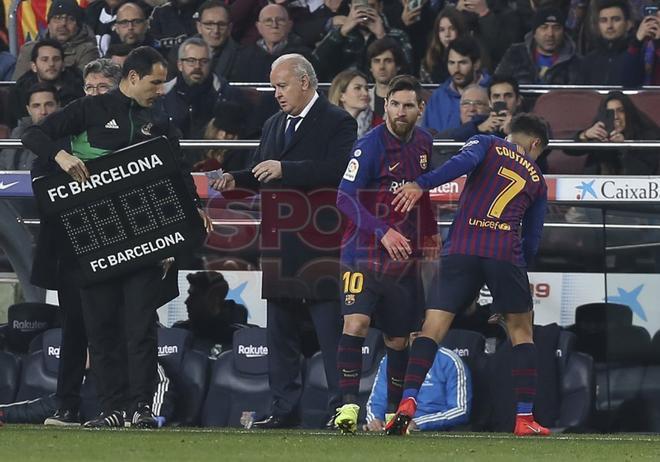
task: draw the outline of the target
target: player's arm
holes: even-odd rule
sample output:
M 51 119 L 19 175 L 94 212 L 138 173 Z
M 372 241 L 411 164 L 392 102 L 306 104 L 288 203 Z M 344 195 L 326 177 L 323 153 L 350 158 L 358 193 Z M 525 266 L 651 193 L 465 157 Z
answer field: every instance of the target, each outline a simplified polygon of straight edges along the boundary
M 438 411 L 417 417 L 414 420 L 419 430 L 427 431 L 448 429 L 469 422 L 471 403 L 471 387 L 470 376 L 463 363 L 460 359 L 451 357 L 439 352 L 437 357 L 432 367 L 432 377 L 445 377 L 446 381 L 444 387 L 435 385 L 433 397 L 426 407 Z
M 412 253 L 412 249 L 407 238 L 388 226 L 384 221 L 374 215 L 362 205 L 359 194 L 365 192 L 375 176 L 375 164 L 379 158 L 377 154 L 369 151 L 369 147 L 364 143 L 358 142 L 354 147 L 354 153 L 350 160 L 338 189 L 337 206 L 360 230 L 376 236 L 381 242 L 393 260 L 406 260 Z M 360 152 L 359 156 L 355 156 L 356 152 Z
M 477 135 L 470 138 L 457 154 L 452 157 L 441 166 L 428 173 L 419 176 L 414 182 L 406 184 L 397 190 L 394 199 L 392 203 L 397 211 L 409 212 L 425 190 L 432 189 L 473 171 L 483 160 L 492 142 L 492 137 L 485 135 Z
M 81 182 L 89 179 L 89 173 L 84 163 L 79 159 L 60 147 L 56 141 L 69 136 L 77 135 L 85 131 L 87 107 L 91 102 L 92 98 L 81 98 L 74 101 L 62 109 L 51 114 L 38 124 L 32 126 L 25 131 L 21 138 L 23 145 L 39 157 L 54 161 L 75 180 Z
M 372 389 L 368 400 L 366 404 L 366 413 L 367 429 L 370 431 L 380 431 L 384 429 L 385 417 L 387 406 L 387 396 L 386 357 L 383 357 L 380 363 Z
M 545 190 L 536 200 L 526 212 L 523 218 L 522 227 L 522 243 L 523 253 L 527 267 L 531 266 L 536 255 L 541 241 L 544 224 L 544 220 L 547 207 L 547 193 Z

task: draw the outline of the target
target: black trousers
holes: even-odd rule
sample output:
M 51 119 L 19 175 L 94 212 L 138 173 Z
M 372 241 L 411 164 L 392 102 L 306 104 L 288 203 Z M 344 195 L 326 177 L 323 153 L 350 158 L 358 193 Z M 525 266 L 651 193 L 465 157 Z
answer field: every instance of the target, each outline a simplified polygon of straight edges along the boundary
M 159 291 L 162 273 L 160 266 L 155 266 L 136 271 L 136 272 L 82 289 L 83 314 L 89 342 L 92 369 L 98 381 L 98 392 L 102 410 L 106 412 L 122 409 L 133 411 L 139 403 L 151 403 L 157 380 L 157 335 L 156 312 L 161 295 Z
M 72 274 L 68 271 L 60 271 L 57 290 L 59 303 L 62 314 L 62 338 L 60 348 L 60 359 L 58 369 L 58 376 L 56 396 L 57 406 L 61 409 L 79 410 L 80 405 L 80 393 L 85 370 L 87 346 L 87 338 L 84 325 L 80 289 L 77 283 L 69 277 L 64 279 Z
M 339 388 L 339 378 L 336 366 L 336 357 L 341 331 L 341 321 L 339 301 L 307 302 L 300 300 L 267 300 L 267 329 L 269 368 L 269 381 L 273 396 L 272 414 L 283 417 L 288 417 L 297 412 L 302 393 L 302 384 L 300 378 L 302 369 L 300 328 L 303 309 L 308 311 L 314 325 L 323 357 L 325 370 L 329 389 L 328 398 L 328 414 L 332 415 L 337 407 L 341 406 L 341 394 Z

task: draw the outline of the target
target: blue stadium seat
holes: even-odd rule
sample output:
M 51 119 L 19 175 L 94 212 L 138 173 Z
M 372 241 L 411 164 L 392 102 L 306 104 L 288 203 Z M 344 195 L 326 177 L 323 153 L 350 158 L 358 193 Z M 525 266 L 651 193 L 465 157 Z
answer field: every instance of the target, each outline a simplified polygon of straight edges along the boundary
M 260 328 L 246 328 L 235 331 L 232 351 L 228 351 L 220 355 L 213 365 L 208 392 L 202 411 L 202 426 L 223 426 L 239 427 L 243 412 L 253 412 L 257 415 L 266 414 L 270 411 L 272 397 L 269 385 L 268 374 L 268 353 L 266 333 L 266 329 Z
M 302 412 L 302 425 L 306 428 L 323 428 L 328 421 L 327 406 L 328 401 L 326 376 L 321 352 L 317 352 L 309 359 L 306 370 L 303 393 L 301 402 Z M 358 402 L 360 409 L 359 422 L 365 421 L 366 406 L 372 387 L 377 375 L 379 365 L 384 353 L 384 345 L 381 331 L 372 327 L 369 331 L 363 347 L 362 377 L 360 383 Z
M 441 345 L 446 348 L 453 350 L 466 364 L 470 370 L 472 381 L 473 398 L 470 425 L 471 429 L 475 431 L 484 430 L 487 426 L 491 411 L 491 400 L 489 386 L 490 379 L 487 358 L 485 351 L 485 339 L 483 335 L 477 332 L 460 329 L 451 329 L 445 337 Z
M 46 331 L 40 336 L 34 339 L 31 343 L 29 354 L 23 360 L 23 364 L 20 383 L 16 398 L 19 401 L 28 400 L 38 398 L 55 392 L 57 387 L 57 378 L 61 340 L 61 329 L 57 328 Z
M 0 352 L 0 404 L 7 404 L 15 401 L 16 394 L 18 387 L 20 375 L 20 362 L 19 358 L 12 354 L 7 352 Z
M 198 351 L 192 349 L 192 334 L 187 330 L 172 328 L 159 328 L 158 333 L 158 351 L 159 361 L 163 366 L 176 391 L 175 416 L 175 421 L 183 425 L 190 426 L 199 424 L 202 407 L 207 388 L 208 366 L 208 358 Z
M 24 354 L 28 352 L 30 343 L 35 337 L 49 329 L 59 327 L 59 310 L 58 306 L 42 303 L 20 303 L 8 307 L 8 321 L 5 332 L 6 349 L 15 353 Z

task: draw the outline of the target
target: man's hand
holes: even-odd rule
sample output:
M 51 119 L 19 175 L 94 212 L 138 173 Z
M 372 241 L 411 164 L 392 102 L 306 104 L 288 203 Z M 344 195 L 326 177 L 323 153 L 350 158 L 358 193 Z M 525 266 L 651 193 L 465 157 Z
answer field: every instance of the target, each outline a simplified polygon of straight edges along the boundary
M 341 26 L 340 32 L 342 36 L 346 37 L 353 29 L 365 22 L 367 17 L 365 8 L 361 6 L 356 6 L 352 4 L 348 15 L 343 22 Z
M 391 204 L 396 207 L 394 211 L 406 213 L 410 211 L 423 194 L 423 191 L 419 185 L 415 182 L 405 184 L 395 192 L 395 197 Z
M 229 173 L 223 173 L 221 177 L 217 179 L 209 179 L 209 186 L 215 190 L 220 191 L 227 191 L 235 189 L 236 186 L 234 177 Z
M 86 181 L 90 178 L 89 172 L 84 162 L 78 158 L 63 150 L 61 150 L 55 155 L 54 159 L 61 169 L 70 175 L 73 179 L 79 183 L 82 183 Z
M 487 4 L 486 0 L 464 0 L 464 7 L 467 12 L 475 13 L 480 17 L 486 16 L 490 11 Z
M 646 39 L 657 39 L 660 35 L 660 22 L 657 17 L 651 16 L 647 16 L 641 22 L 636 33 L 636 37 L 639 42 L 643 41 Z
M 422 250 L 423 254 L 425 260 L 432 261 L 437 260 L 439 256 L 442 245 L 441 239 L 438 234 L 433 234 L 435 235 L 425 236 L 423 242 L 423 246 Z
M 609 136 L 608 132 L 605 129 L 604 122 L 597 122 L 591 127 L 583 132 L 581 137 L 585 137 L 585 140 L 590 140 L 607 141 Z
M 282 178 L 282 167 L 280 161 L 272 160 L 267 160 L 258 164 L 253 168 L 252 172 L 258 181 L 266 183 L 275 180 Z
M 382 18 L 377 10 L 369 8 L 365 10 L 367 18 L 365 24 L 368 30 L 378 39 L 384 38 L 386 34 Z
M 378 419 L 373 419 L 365 425 L 364 430 L 367 431 L 376 432 L 380 432 L 384 431 L 385 427 L 385 425 L 383 421 Z
M 402 12 L 401 19 L 404 25 L 409 27 L 415 23 L 420 20 L 420 16 L 422 11 L 422 8 L 426 0 L 423 0 L 418 8 L 414 10 L 409 10 L 409 4 L 410 0 L 403 0 L 404 8 Z
M 213 224 L 211 219 L 205 211 L 200 208 L 197 208 L 198 212 L 203 221 L 205 229 L 207 233 L 207 234 L 213 231 Z
M 498 131 L 502 126 L 506 117 L 503 112 L 499 114 L 491 111 L 488 118 L 483 122 L 477 126 L 478 130 L 483 133 L 492 133 Z
M 390 228 L 381 239 L 381 242 L 387 251 L 390 257 L 394 260 L 407 260 L 412 253 L 412 249 L 410 246 L 410 240 L 394 229 Z

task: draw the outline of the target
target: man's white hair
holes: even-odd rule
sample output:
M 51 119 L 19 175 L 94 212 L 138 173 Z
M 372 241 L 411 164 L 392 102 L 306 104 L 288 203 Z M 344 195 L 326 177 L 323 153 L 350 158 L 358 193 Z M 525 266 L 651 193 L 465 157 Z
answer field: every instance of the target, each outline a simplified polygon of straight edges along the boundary
M 305 74 L 308 78 L 312 88 L 317 89 L 318 85 L 318 79 L 315 71 L 312 65 L 305 57 L 300 54 L 295 53 L 285 54 L 276 59 L 271 66 L 271 71 L 281 64 L 291 61 L 293 71 L 298 78 L 302 78 Z

